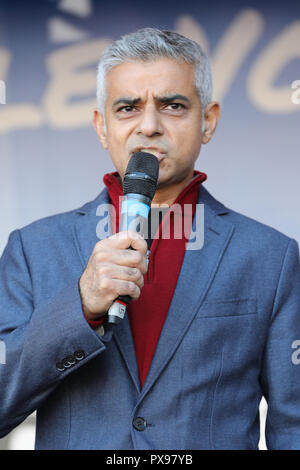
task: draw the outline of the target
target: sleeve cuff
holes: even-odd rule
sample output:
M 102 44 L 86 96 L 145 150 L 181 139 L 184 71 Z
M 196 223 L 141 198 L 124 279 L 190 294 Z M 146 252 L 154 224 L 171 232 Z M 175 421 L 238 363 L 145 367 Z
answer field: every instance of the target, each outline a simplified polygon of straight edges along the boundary
M 84 314 L 84 317 L 92 329 L 96 329 L 105 322 L 106 316 L 106 315 L 96 320 L 92 320 L 88 319 Z

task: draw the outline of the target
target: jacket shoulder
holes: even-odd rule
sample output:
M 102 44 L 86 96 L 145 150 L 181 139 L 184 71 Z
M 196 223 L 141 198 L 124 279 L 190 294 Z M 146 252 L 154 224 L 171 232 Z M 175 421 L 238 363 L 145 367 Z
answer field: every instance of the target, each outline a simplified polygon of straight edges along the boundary
M 97 196 L 94 200 L 90 201 L 79 207 L 71 210 L 59 213 L 41 218 L 30 223 L 20 228 L 19 230 L 21 234 L 26 236 L 29 235 L 39 234 L 41 236 L 55 230 L 57 234 L 61 230 L 64 232 L 68 231 L 71 227 L 75 220 L 78 215 L 84 215 L 91 211 L 95 208 L 96 209 L 98 205 L 104 202 L 108 202 L 107 199 L 107 191 L 105 187 Z
M 291 237 L 279 230 L 272 226 L 239 212 L 229 208 L 228 219 L 243 231 L 250 233 L 254 236 L 260 236 L 267 237 L 270 241 L 274 239 L 274 242 L 280 242 L 280 241 L 285 243 L 290 241 Z
M 259 221 L 253 218 L 235 210 L 225 205 L 213 197 L 207 189 L 202 184 L 198 202 L 204 202 L 214 212 L 217 217 L 232 224 L 235 229 L 235 235 L 240 237 L 249 241 L 255 242 L 261 245 L 263 244 L 280 245 L 286 246 L 293 239 L 279 230 L 265 223 Z

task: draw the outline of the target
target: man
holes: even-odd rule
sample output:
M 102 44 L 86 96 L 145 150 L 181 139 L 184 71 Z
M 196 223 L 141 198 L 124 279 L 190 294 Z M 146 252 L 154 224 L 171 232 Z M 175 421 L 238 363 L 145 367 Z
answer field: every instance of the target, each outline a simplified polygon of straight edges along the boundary
M 11 234 L 0 264 L 1 339 L 5 341 L 7 362 L 0 370 L 1 436 L 7 433 L 37 408 L 36 449 L 257 449 L 259 438 L 259 403 L 264 394 L 268 403 L 266 438 L 268 449 L 300 449 L 300 381 L 297 353 L 300 336 L 300 268 L 297 242 L 269 227 L 228 209 L 210 195 L 203 185 L 206 175 L 193 169 L 202 145 L 208 143 L 214 134 L 220 114 L 219 103 L 212 101 L 211 76 L 207 58 L 197 44 L 175 33 L 145 29 L 124 37 L 110 46 L 101 57 L 98 71 L 98 108 L 94 115 L 94 125 L 103 147 L 109 151 L 117 172 L 104 176 L 106 187 L 95 200 L 74 211 L 40 220 Z M 159 159 L 159 182 L 153 204 L 192 206 L 194 215 L 200 205 L 204 206 L 204 240 L 202 248 L 187 250 L 186 237 L 155 238 L 152 242 L 148 267 L 146 261 L 147 243 L 141 236 L 128 231 L 98 240 L 99 207 L 112 202 L 118 219 L 119 198 L 122 194 L 121 181 L 132 153 L 145 149 Z M 126 317 L 117 326 L 106 323 L 106 312 L 116 297 L 126 294 L 132 297 Z

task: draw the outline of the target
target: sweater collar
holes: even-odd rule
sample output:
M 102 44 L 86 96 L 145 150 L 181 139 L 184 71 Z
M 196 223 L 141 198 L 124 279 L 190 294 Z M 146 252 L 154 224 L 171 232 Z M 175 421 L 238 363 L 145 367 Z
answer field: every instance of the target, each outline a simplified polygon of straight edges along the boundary
M 120 177 L 117 171 L 104 174 L 103 181 L 108 190 L 110 199 L 113 204 L 115 208 L 119 208 L 120 197 L 124 196 Z M 177 197 L 173 204 L 178 203 L 182 203 L 184 199 L 187 195 L 192 193 L 195 194 L 195 204 L 197 201 L 197 196 L 199 187 L 202 182 L 206 181 L 207 177 L 206 173 L 201 172 L 197 170 L 194 170 L 194 174 L 192 178 L 186 186 L 185 186 Z

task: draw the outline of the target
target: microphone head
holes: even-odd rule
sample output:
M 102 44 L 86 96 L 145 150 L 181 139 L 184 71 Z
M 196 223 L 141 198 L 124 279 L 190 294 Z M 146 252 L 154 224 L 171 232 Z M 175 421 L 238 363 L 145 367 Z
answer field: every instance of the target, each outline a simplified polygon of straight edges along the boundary
M 159 170 L 159 163 L 157 157 L 150 153 L 146 152 L 137 152 L 132 155 L 129 161 L 125 174 L 123 182 L 123 194 L 126 195 L 130 193 L 141 194 L 147 197 L 152 201 L 157 187 Z

